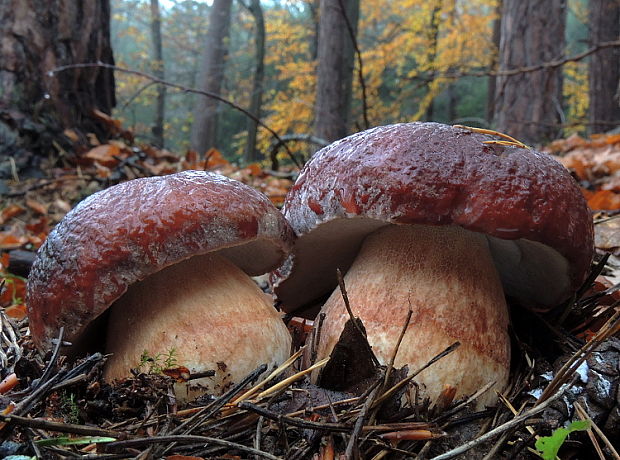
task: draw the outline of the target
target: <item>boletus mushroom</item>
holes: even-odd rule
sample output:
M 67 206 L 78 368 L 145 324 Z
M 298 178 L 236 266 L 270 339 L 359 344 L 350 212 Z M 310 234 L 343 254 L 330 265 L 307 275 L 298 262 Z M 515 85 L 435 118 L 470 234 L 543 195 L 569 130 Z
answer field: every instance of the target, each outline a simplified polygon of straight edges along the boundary
M 569 298 L 586 278 L 593 254 L 593 224 L 586 202 L 569 173 L 551 157 L 515 142 L 497 142 L 499 138 L 469 129 L 434 123 L 406 123 L 375 128 L 347 137 L 320 150 L 309 160 L 286 198 L 283 212 L 299 237 L 289 260 L 272 275 L 275 291 L 285 311 L 309 316 L 310 308 L 330 296 L 321 309 L 325 316 L 319 336 L 317 360 L 329 356 L 349 316 L 337 286 L 336 269 L 342 270 L 353 314 L 363 321 L 370 345 L 381 362 L 388 363 L 411 308 L 413 314 L 395 361 L 397 367 L 407 365 L 412 373 L 454 342 L 461 342 L 459 349 L 434 364 L 415 378 L 432 400 L 446 383 L 458 388 L 457 397 L 473 393 L 491 381 L 497 384 L 478 405 L 494 401 L 496 390 L 503 390 L 508 380 L 510 364 L 509 314 L 505 297 L 528 308 L 547 310 Z
M 81 351 L 106 341 L 105 351 L 112 354 L 106 364 L 103 375 L 108 381 L 130 376 L 130 370 L 138 366 L 145 351 L 147 357 L 165 356 L 194 373 L 215 369 L 217 375 L 197 381 L 210 392 L 220 393 L 262 364 L 274 365 L 284 361 L 290 353 L 290 335 L 271 301 L 249 276 L 265 273 L 278 266 L 291 248 L 294 236 L 283 216 L 264 195 L 248 186 L 223 176 L 202 171 L 187 171 L 166 176 L 136 179 L 106 189 L 83 200 L 59 222 L 40 249 L 29 276 L 27 294 L 31 333 L 35 344 L 41 350 L 48 350 L 64 326 L 64 338 Z M 179 398 L 186 399 L 194 395 L 177 390 Z

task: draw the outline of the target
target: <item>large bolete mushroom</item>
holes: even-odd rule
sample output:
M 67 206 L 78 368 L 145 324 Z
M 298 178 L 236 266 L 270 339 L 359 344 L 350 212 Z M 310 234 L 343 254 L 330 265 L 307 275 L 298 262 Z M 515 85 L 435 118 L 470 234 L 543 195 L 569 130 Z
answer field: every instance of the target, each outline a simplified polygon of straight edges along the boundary
M 28 307 L 32 337 L 38 349 L 47 351 L 63 326 L 65 339 L 81 350 L 101 344 L 107 336 L 105 351 L 112 354 L 105 367 L 104 376 L 110 380 L 125 377 L 138 365 L 144 352 L 150 357 L 172 355 L 178 365 L 186 366 L 193 373 L 214 369 L 217 375 L 198 381 L 214 393 L 221 392 L 263 363 L 274 365 L 283 362 L 290 353 L 290 334 L 269 299 L 249 276 L 262 274 L 278 266 L 289 251 L 294 238 L 292 231 L 280 213 L 265 196 L 248 186 L 219 175 L 202 171 L 186 171 L 172 175 L 132 180 L 101 191 L 82 201 L 55 227 L 39 251 L 28 280 Z
M 505 296 L 530 308 L 548 309 L 568 299 L 586 277 L 593 253 L 593 225 L 587 205 L 570 174 L 550 156 L 514 143 L 497 143 L 497 138 L 468 129 L 433 123 L 408 123 L 374 128 L 336 142 L 317 152 L 304 168 L 285 201 L 284 213 L 299 237 L 290 259 L 275 274 L 275 291 L 285 311 L 301 313 L 331 294 L 321 311 L 326 314 L 319 337 L 318 359 L 329 356 L 348 317 L 337 283 L 336 268 L 346 272 L 345 281 L 353 313 L 363 321 L 372 347 L 381 362 L 389 361 L 410 308 L 414 312 L 394 365 L 416 370 L 457 340 L 461 347 L 420 374 L 416 381 L 426 386 L 426 395 L 434 398 L 446 383 L 457 387 L 460 395 L 471 394 L 492 380 L 499 391 L 507 384 L 510 357 L 509 318 Z M 495 397 L 492 390 L 481 402 L 489 402 Z

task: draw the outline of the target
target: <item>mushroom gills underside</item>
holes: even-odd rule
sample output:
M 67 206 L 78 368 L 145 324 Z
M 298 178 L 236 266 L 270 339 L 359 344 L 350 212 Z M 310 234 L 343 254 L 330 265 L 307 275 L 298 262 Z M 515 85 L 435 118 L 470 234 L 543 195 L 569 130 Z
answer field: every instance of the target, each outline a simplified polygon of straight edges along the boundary
M 304 317 L 303 310 L 334 289 L 337 284 L 336 275 L 336 267 L 345 273 L 351 265 L 365 237 L 380 228 L 391 225 L 400 225 L 365 217 L 339 218 L 320 223 L 310 232 L 301 236 L 295 246 L 292 273 L 284 275 L 290 278 L 281 282 L 277 288 L 279 297 L 283 302 L 287 311 L 294 311 Z M 569 297 L 572 288 L 568 260 L 557 251 L 541 243 L 526 239 L 506 240 L 484 234 L 489 244 L 490 251 L 503 284 L 505 293 L 527 307 L 552 307 L 564 301 Z M 442 226 L 428 226 L 435 229 Z M 465 230 L 470 233 L 478 233 Z
M 191 381 L 191 385 L 176 389 L 178 399 L 188 400 L 204 392 L 220 394 L 265 362 L 271 367 L 281 363 L 289 357 L 291 338 L 279 314 L 273 306 L 269 297 L 261 291 L 249 276 L 225 258 L 214 253 L 194 257 L 166 268 L 135 284 L 111 307 L 107 329 L 106 352 L 112 354 L 105 367 L 104 376 L 108 381 L 130 376 L 130 369 L 135 368 L 147 357 L 156 360 L 158 365 L 186 366 L 192 374 L 214 369 L 215 376 Z
M 461 343 L 458 349 L 416 376 L 423 395 L 435 400 L 445 384 L 457 387 L 457 396 L 470 395 L 489 382 L 495 382 L 494 388 L 478 400 L 479 406 L 496 400 L 495 390 L 503 390 L 509 380 L 510 342 L 507 330 L 509 319 L 502 287 L 484 236 L 455 226 L 434 227 L 418 225 L 404 225 L 383 227 L 366 238 L 354 262 L 344 278 L 353 314 L 361 319 L 366 329 L 369 343 L 380 362 L 389 363 L 410 308 L 413 314 L 395 359 L 395 367 L 407 365 L 410 372 L 416 371 L 442 351 L 457 341 Z M 321 310 L 324 314 L 317 351 L 317 360 L 329 356 L 349 316 L 337 288 Z

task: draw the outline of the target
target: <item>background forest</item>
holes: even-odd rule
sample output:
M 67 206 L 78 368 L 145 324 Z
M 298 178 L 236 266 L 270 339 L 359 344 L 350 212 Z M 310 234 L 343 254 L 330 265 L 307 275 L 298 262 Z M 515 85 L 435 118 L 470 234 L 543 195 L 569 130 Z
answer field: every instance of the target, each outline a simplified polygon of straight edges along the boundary
M 356 27 L 356 45 L 360 53 L 351 63 L 352 89 L 346 132 L 351 133 L 369 126 L 405 121 L 428 120 L 504 129 L 509 126 L 498 126 L 497 102 L 495 94 L 496 77 L 493 73 L 499 63 L 501 4 L 498 0 L 402 0 L 366 0 L 357 4 L 359 19 L 355 25 L 355 11 L 346 26 Z M 257 66 L 257 21 L 251 5 L 232 1 L 230 29 L 225 39 L 220 94 L 240 107 L 250 108 L 253 92 L 261 91 L 262 101 L 258 115 L 265 124 L 281 135 L 291 136 L 317 134 L 314 128 L 317 87 L 317 63 L 319 20 L 319 1 L 253 1 L 261 8 L 264 19 L 264 74 L 259 90 L 254 82 Z M 155 60 L 153 1 L 112 0 L 112 45 L 117 65 L 157 75 L 170 82 L 192 88 L 200 88 L 199 75 L 203 52 L 208 43 L 209 15 L 214 6 L 198 1 L 160 1 L 162 62 Z M 526 137 L 527 142 L 542 143 L 557 137 L 613 129 L 618 118 L 604 126 L 589 124 L 588 61 L 580 56 L 594 45 L 589 3 L 585 0 L 563 2 L 546 2 L 551 9 L 557 3 L 565 17 L 565 24 L 554 28 L 546 26 L 543 32 L 530 38 L 541 42 L 527 45 L 542 50 L 552 41 L 560 45 L 560 55 L 548 50 L 549 61 L 561 59 L 559 99 L 555 99 L 551 120 L 540 120 L 554 125 L 533 135 L 511 131 L 510 135 Z M 157 144 L 164 141 L 153 134 L 163 129 L 166 148 L 179 151 L 191 147 L 191 132 L 198 95 L 168 89 L 165 98 L 165 116 L 158 121 L 157 102 L 158 86 L 138 75 L 116 72 L 118 104 L 114 113 L 141 138 Z M 213 144 L 230 159 L 240 158 L 248 147 L 247 117 L 232 107 L 220 103 L 217 107 L 217 133 Z M 259 156 L 268 150 L 273 138 L 267 130 L 259 130 L 256 146 Z M 312 151 L 313 147 L 307 143 L 291 144 L 293 150 Z M 530 53 L 521 64 L 540 64 L 538 58 Z M 537 8 L 544 19 L 549 10 Z M 536 18 L 520 18 L 533 24 Z M 521 95 L 524 100 L 532 96 L 528 92 Z M 612 48 L 610 57 L 619 58 Z M 613 100 L 613 93 L 602 96 Z

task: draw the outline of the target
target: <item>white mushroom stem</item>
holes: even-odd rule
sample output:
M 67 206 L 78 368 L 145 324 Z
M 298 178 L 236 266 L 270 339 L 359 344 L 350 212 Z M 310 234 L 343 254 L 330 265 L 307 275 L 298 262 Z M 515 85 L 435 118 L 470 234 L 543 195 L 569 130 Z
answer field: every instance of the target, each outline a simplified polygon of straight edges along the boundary
M 392 356 L 409 310 L 414 311 L 395 360 L 395 367 L 408 366 L 410 372 L 417 370 L 437 354 L 456 341 L 462 343 L 459 348 L 424 371 L 415 379 L 421 386 L 422 394 L 435 400 L 446 383 L 457 387 L 457 397 L 472 394 L 490 381 L 495 381 L 496 385 L 478 405 L 495 401 L 495 391 L 504 389 L 509 375 L 510 347 L 508 332 L 509 317 L 503 291 L 484 236 L 455 226 L 392 225 L 376 231 L 366 238 L 353 264 L 345 276 L 346 288 L 353 314 L 362 320 L 367 332 L 368 340 L 380 362 L 387 364 Z M 318 347 L 318 360 L 328 356 L 337 342 L 348 316 L 340 291 L 336 289 L 322 309 L 325 314 Z
M 273 307 L 268 296 L 262 292 L 250 277 L 229 261 L 214 253 L 195 257 L 167 268 L 130 287 L 126 294 L 112 306 L 108 324 L 106 352 L 113 353 L 106 366 L 104 376 L 108 381 L 130 376 L 130 369 L 137 367 L 144 351 L 151 357 L 167 357 L 172 350 L 177 366 L 186 366 L 193 373 L 214 369 L 216 376 L 190 382 L 203 384 L 208 391 L 219 395 L 263 363 L 273 366 L 282 362 L 289 356 L 291 340 L 288 332 L 278 313 Z M 177 397 L 186 400 L 195 396 L 186 386 L 182 389 L 177 388 Z

